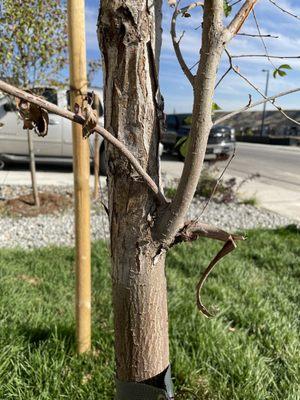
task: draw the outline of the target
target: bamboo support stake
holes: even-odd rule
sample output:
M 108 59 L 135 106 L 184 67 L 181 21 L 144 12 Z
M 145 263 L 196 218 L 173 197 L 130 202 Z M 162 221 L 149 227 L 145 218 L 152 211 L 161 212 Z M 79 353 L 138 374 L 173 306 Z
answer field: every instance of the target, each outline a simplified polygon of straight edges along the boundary
M 40 202 L 37 185 L 36 171 L 35 158 L 33 145 L 33 141 L 31 132 L 27 128 L 27 135 L 28 145 L 30 164 L 30 168 L 32 187 L 33 197 L 34 201 L 34 205 L 38 208 L 40 207 Z
M 91 347 L 91 282 L 90 227 L 90 208 L 89 185 L 90 164 L 89 163 L 89 150 L 88 141 L 83 139 L 82 132 L 82 126 L 73 122 L 72 126 L 73 144 L 74 197 L 75 199 L 75 228 L 76 250 L 76 319 L 77 349 L 78 353 L 83 353 L 89 351 Z M 68 0 L 68 24 L 69 46 L 71 101 L 71 106 L 74 110 L 74 103 L 82 105 L 82 97 L 87 91 L 86 58 L 84 9 L 85 5 L 84 0 Z

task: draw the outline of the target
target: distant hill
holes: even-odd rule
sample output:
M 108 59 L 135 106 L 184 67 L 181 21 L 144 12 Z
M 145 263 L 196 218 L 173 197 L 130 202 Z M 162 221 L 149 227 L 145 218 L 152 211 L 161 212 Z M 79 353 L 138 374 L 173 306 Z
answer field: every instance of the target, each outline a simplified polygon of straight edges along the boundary
M 300 134 L 300 126 L 289 120 L 280 112 L 275 110 L 273 111 L 266 111 L 265 118 L 265 127 L 268 129 L 269 133 L 280 135 L 295 133 Z M 248 130 L 246 129 L 250 128 L 254 132 L 260 130 L 262 118 L 262 111 L 247 111 L 236 115 L 225 121 L 224 120 L 224 125 L 230 126 L 236 129 L 236 132 Z M 300 110 L 285 110 L 285 113 L 291 118 L 295 120 L 300 122 Z M 228 114 L 229 112 L 216 111 L 214 119 L 216 119 Z

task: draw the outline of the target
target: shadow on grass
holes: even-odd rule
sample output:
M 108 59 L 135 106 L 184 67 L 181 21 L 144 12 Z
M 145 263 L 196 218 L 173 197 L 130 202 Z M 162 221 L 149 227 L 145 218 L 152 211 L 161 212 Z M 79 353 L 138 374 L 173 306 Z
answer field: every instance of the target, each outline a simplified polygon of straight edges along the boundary
M 18 330 L 20 335 L 25 339 L 32 348 L 37 348 L 46 343 L 50 341 L 55 341 L 64 342 L 66 351 L 73 350 L 76 344 L 75 327 L 73 326 L 54 325 L 47 327 L 33 327 L 26 325 L 21 325 Z

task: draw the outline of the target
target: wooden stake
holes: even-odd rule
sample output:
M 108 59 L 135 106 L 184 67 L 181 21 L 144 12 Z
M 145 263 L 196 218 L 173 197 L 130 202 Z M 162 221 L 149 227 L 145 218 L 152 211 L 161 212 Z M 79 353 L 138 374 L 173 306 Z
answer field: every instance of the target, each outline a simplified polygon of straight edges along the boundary
M 35 157 L 33 143 L 31 132 L 27 128 L 27 136 L 29 153 L 30 163 L 30 168 L 32 187 L 33 197 L 34 201 L 34 205 L 38 208 L 40 207 L 40 201 L 37 186 L 36 172 Z
M 79 124 L 73 123 L 72 127 L 73 141 L 73 160 L 74 182 L 75 214 L 76 263 L 76 313 L 77 347 L 78 353 L 83 353 L 90 350 L 91 346 L 91 271 L 90 240 L 90 208 L 89 185 L 90 166 L 89 161 L 89 148 L 88 141 L 83 139 L 82 134 L 82 128 Z M 84 9 L 85 5 L 84 0 L 68 0 L 68 24 L 69 46 L 70 76 L 71 98 L 71 108 L 74 109 L 74 103 L 81 105 L 83 96 L 87 91 L 86 58 Z

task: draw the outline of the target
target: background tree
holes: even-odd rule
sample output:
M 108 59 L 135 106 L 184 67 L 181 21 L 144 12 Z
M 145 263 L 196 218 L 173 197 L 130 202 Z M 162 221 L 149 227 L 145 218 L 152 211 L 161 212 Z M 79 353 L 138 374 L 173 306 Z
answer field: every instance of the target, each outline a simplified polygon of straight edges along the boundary
M 63 0 L 3 0 L 2 5 L 0 19 L 0 35 L 1 39 L 0 54 L 0 75 L 2 79 L 15 84 L 26 89 L 30 88 L 48 86 L 56 86 L 61 83 L 63 79 L 61 72 L 67 61 L 67 38 L 66 7 Z M 28 141 L 33 192 L 36 206 L 39 202 L 36 181 L 33 145 L 30 131 L 28 131 Z

